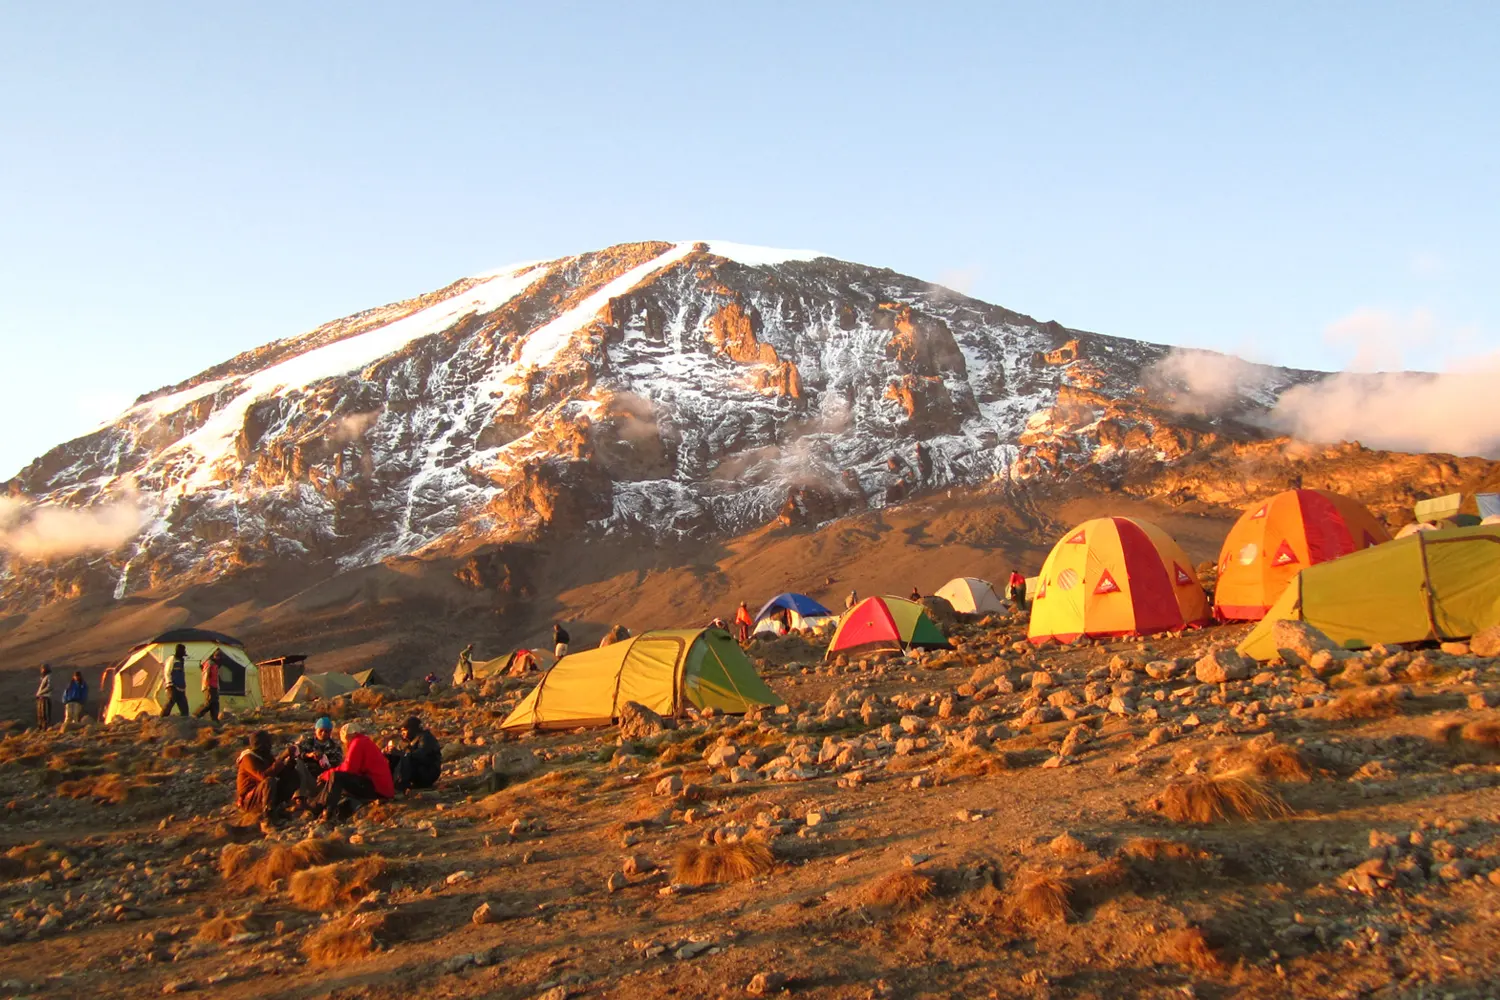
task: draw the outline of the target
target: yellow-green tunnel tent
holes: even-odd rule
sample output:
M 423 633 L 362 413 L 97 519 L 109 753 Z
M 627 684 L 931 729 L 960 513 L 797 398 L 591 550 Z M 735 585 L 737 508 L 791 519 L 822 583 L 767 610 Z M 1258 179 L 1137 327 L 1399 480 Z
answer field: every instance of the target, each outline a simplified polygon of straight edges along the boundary
M 610 725 L 617 717 L 620 706 L 632 700 L 664 716 L 679 716 L 687 706 L 740 714 L 757 705 L 775 706 L 783 703 L 765 683 L 737 643 L 722 629 L 650 631 L 611 645 L 570 654 L 557 662 L 505 720 L 501 728 L 563 728 Z
M 1287 587 L 1259 625 L 1239 644 L 1239 652 L 1266 661 L 1278 655 L 1271 636 L 1275 620 L 1303 620 L 1347 648 L 1436 640 L 1463 639 L 1500 622 L 1500 526 L 1480 526 L 1417 533 L 1303 569 Z

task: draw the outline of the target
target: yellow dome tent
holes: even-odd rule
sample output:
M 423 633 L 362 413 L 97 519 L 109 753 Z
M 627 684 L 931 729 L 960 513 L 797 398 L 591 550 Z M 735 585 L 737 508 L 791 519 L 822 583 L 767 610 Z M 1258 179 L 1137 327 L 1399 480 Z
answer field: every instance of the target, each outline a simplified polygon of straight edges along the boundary
M 722 629 L 650 631 L 603 647 L 572 653 L 557 662 L 505 720 L 501 728 L 566 728 L 609 725 L 617 718 L 620 706 L 632 700 L 668 718 L 681 715 L 688 706 L 740 714 L 757 705 L 775 706 L 783 703 L 760 677 L 738 644 Z
M 186 653 L 185 692 L 190 712 L 196 712 L 204 701 L 201 687 L 202 665 L 216 650 L 220 653 L 220 704 L 222 710 L 239 713 L 262 705 L 262 695 L 258 668 L 238 639 L 205 629 L 182 628 L 168 631 L 134 648 L 116 672 L 110 695 L 103 717 L 105 724 L 118 719 L 133 719 L 142 715 L 159 715 L 167 700 L 167 673 L 177 645 L 183 645 Z
M 1112 637 L 1170 631 L 1209 621 L 1208 600 L 1185 553 L 1169 535 L 1152 523 L 1125 517 L 1105 517 L 1090 520 L 1068 532 L 1054 547 L 1043 566 L 1034 595 L 1028 637 L 1034 644 L 1053 638 L 1069 643 L 1081 636 Z
M 1263 661 L 1275 658 L 1274 623 L 1282 619 L 1306 621 L 1346 648 L 1435 640 L 1463 639 L 1500 622 L 1500 525 L 1423 531 L 1301 570 L 1256 628 L 1239 644 L 1239 652 Z

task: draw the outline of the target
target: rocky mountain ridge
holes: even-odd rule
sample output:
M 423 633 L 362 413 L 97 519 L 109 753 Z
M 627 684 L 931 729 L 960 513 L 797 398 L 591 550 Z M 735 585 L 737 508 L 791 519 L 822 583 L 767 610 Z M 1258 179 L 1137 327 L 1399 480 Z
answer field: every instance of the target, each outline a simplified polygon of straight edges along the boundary
M 9 554 L 0 570 L 0 596 L 13 611 L 83 594 L 160 592 L 249 570 L 288 567 L 325 576 L 399 557 L 440 558 L 560 536 L 689 540 L 731 536 L 771 522 L 804 527 L 937 488 L 1050 481 L 1086 470 L 1115 484 L 1224 448 L 1267 440 L 1257 423 L 1285 388 L 1317 379 L 1319 373 L 1252 365 L 1210 419 L 1174 407 L 1175 386 L 1152 374 L 1170 351 L 1164 346 L 1066 329 L 894 272 L 811 254 L 702 242 L 646 242 L 499 269 L 242 354 L 183 382 L 146 394 L 116 420 L 37 459 L 5 488 L 37 509 L 133 507 L 141 526 L 115 548 L 31 559 Z M 489 587 L 498 571 L 470 565 L 464 583 Z

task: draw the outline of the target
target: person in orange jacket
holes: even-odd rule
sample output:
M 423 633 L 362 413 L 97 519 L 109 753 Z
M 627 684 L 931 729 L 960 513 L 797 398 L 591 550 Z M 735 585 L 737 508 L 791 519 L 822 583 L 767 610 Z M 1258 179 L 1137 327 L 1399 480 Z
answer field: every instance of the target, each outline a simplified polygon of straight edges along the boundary
M 745 602 L 741 601 L 736 612 L 734 622 L 737 631 L 739 642 L 743 644 L 749 641 L 754 620 Z

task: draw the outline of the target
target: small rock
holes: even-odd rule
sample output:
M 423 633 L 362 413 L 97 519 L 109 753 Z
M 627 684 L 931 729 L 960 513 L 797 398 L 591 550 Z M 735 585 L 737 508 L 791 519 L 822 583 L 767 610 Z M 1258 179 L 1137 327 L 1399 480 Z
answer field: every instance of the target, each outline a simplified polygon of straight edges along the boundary
M 761 972 L 753 976 L 745 988 L 747 993 L 758 996 L 778 992 L 785 986 L 787 979 L 786 975 L 776 972 Z
M 627 701 L 619 708 L 619 735 L 623 740 L 630 742 L 658 735 L 667 729 L 666 721 L 658 713 L 634 701 Z
M 1469 708 L 1479 710 L 1500 706 L 1500 691 L 1479 691 L 1469 695 L 1467 702 Z
M 620 872 L 614 872 L 608 878 L 606 884 L 607 890 L 612 894 L 621 890 L 628 886 L 628 880 L 624 874 Z
M 478 906 L 472 913 L 471 918 L 472 923 L 479 925 L 494 923 L 499 922 L 499 916 L 494 910 L 490 902 L 486 901 Z
M 1209 653 L 1197 661 L 1194 668 L 1197 679 L 1202 683 L 1209 684 L 1224 683 L 1246 679 L 1251 676 L 1255 661 L 1242 656 L 1233 649 L 1220 649 Z
M 655 787 L 655 794 L 659 796 L 675 796 L 682 793 L 684 786 L 681 776 L 673 774 L 662 778 Z
M 641 854 L 634 854 L 625 858 L 621 868 L 626 875 L 643 875 L 654 871 L 657 867 L 651 859 Z
M 1490 627 L 1471 637 L 1469 641 L 1470 652 L 1474 655 L 1484 657 L 1495 657 L 1500 656 L 1500 624 Z
M 454 885 L 473 880 L 475 876 L 472 871 L 462 870 L 449 874 L 445 880 L 445 884 L 450 885 Z
M 169 982 L 162 987 L 161 992 L 164 994 L 170 994 L 190 992 L 199 989 L 199 983 L 194 979 L 181 979 Z
M 689 960 L 701 954 L 712 947 L 712 941 L 691 941 L 679 947 L 674 953 L 675 957 L 680 960 Z

